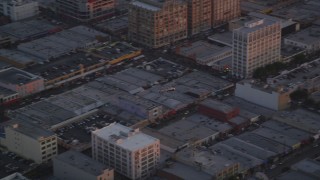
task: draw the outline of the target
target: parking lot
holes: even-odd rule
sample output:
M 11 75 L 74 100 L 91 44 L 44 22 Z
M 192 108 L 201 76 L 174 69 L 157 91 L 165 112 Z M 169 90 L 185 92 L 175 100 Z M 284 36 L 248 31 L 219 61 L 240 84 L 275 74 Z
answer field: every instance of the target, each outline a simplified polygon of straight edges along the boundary
M 0 179 L 9 175 L 15 172 L 19 172 L 23 173 L 28 171 L 36 167 L 38 165 L 35 163 L 31 160 L 27 160 L 19 156 L 12 152 L 9 152 L 4 150 L 0 150 Z
M 68 144 L 75 145 L 79 144 L 80 143 L 90 143 L 91 141 L 91 132 L 95 130 L 100 129 L 110 124 L 111 123 L 115 122 L 114 118 L 108 115 L 104 114 L 95 114 L 80 121 L 75 123 L 73 123 L 65 127 L 59 129 L 55 131 L 56 134 Z

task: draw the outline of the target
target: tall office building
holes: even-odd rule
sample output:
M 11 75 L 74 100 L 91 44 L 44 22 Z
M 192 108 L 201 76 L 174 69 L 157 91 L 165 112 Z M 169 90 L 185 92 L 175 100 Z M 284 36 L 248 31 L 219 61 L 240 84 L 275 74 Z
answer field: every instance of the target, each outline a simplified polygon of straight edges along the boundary
M 115 0 L 56 0 L 55 4 L 57 13 L 63 16 L 82 22 L 86 22 L 90 21 L 99 20 L 109 16 L 112 16 L 114 13 L 115 4 Z
M 129 32 L 128 36 L 130 40 L 144 45 L 153 48 L 158 48 L 167 45 L 171 44 L 179 40 L 183 39 L 187 37 L 187 3 L 183 1 L 179 0 L 138 0 L 132 2 L 129 7 Z
M 281 32 L 280 23 L 278 22 L 262 19 L 254 19 L 245 23 L 244 22 L 244 26 L 234 30 L 233 33 L 233 52 L 232 69 L 233 75 L 237 76 L 240 78 L 246 78 L 251 77 L 253 72 L 256 68 L 264 66 L 280 60 L 281 40 Z
M 211 6 L 212 0 L 189 0 L 187 1 L 188 5 L 188 34 L 189 36 L 200 33 L 202 31 L 203 31 L 207 30 L 211 28 L 212 18 L 212 10 Z
M 160 155 L 160 142 L 159 140 L 148 135 L 144 134 L 137 129 L 132 129 L 117 123 L 113 123 L 108 126 L 96 131 L 92 132 L 92 158 L 110 167 L 113 167 L 116 171 L 129 178 L 134 180 L 137 179 L 146 179 L 155 172 L 157 166 L 159 161 Z
M 212 26 L 215 27 L 223 24 L 228 22 L 228 21 L 240 16 L 241 14 L 240 4 L 240 0 L 212 0 Z

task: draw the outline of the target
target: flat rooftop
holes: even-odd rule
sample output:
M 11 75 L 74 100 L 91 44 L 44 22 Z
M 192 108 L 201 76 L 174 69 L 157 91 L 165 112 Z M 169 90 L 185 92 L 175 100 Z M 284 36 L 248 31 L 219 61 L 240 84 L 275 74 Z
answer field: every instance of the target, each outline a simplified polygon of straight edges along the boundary
M 155 138 L 145 134 L 139 131 L 139 129 L 134 129 L 121 125 L 117 123 L 112 123 L 110 125 L 98 130 L 92 132 L 92 134 L 105 140 L 109 142 L 110 143 L 116 144 L 122 148 L 127 150 L 134 151 L 152 144 L 153 144 L 160 141 L 159 140 Z
M 246 132 L 242 134 L 235 137 L 233 138 L 236 138 L 241 139 L 241 140 L 259 147 L 267 151 L 271 151 L 277 154 L 281 154 L 290 150 L 290 147 L 282 144 L 273 140 L 267 138 L 251 132 Z
M 148 110 L 151 110 L 157 107 L 162 106 L 149 100 L 132 95 L 124 92 L 119 94 L 114 98 L 120 99 L 118 100 L 123 100 L 127 102 L 131 102 L 129 103 L 134 104 L 137 106 L 141 106 Z M 120 102 L 119 105 L 121 105 L 124 103 Z
M 170 61 L 160 57 L 160 58 L 154 60 L 146 63 L 143 65 L 141 66 L 145 69 L 144 70 L 160 76 L 167 79 L 175 79 L 182 76 L 186 73 L 189 68 L 183 66 Z
M 218 143 L 210 147 L 208 149 L 216 154 L 216 156 L 221 156 L 231 161 L 239 163 L 242 170 L 247 170 L 258 165 L 262 164 L 264 161 L 249 154 L 245 154 L 227 145 L 220 143 Z
M 195 165 L 195 161 L 196 162 L 203 165 L 202 166 L 201 172 L 204 172 L 212 176 L 214 175 L 214 176 L 230 166 L 232 166 L 238 164 L 238 161 L 234 161 L 234 159 L 231 159 L 222 155 L 215 153 L 209 149 L 193 148 L 195 149 L 189 148 L 184 148 L 184 149 L 178 152 L 175 156 L 178 162 L 184 163 L 184 164 L 193 166 L 193 168 L 198 167 Z
M 132 5 L 146 10 L 151 11 L 160 11 L 161 9 L 160 7 L 150 4 L 146 2 L 138 1 L 134 1 L 130 4 Z
M 38 102 L 13 111 L 10 115 L 10 117 L 25 120 L 23 121 L 28 121 L 38 125 L 46 129 L 50 129 L 54 126 L 58 124 L 63 122 L 68 119 L 76 116 L 76 114 L 70 111 L 68 111 L 60 107 L 50 103 L 45 100 Z
M 313 134 L 317 134 L 319 132 L 320 128 L 320 117 L 319 115 L 305 110 L 300 109 L 296 109 L 298 110 L 285 112 L 280 112 L 273 117 L 273 119 L 278 121 L 289 125 L 302 130 Z
M 211 136 L 214 136 L 218 134 L 218 132 L 206 127 L 207 126 L 197 124 L 183 119 L 168 125 L 160 129 L 159 132 L 160 132 L 167 135 L 167 136 L 171 136 L 173 138 L 187 143 L 192 142 L 200 141 L 207 138 Z
M 124 16 L 124 17 L 117 18 L 107 21 L 97 24 L 96 27 L 99 29 L 105 30 L 115 33 L 117 33 L 117 31 L 121 31 L 128 28 L 128 16 Z
M 261 148 L 261 147 L 255 145 L 240 139 L 236 138 L 233 137 L 221 142 L 221 143 L 229 146 L 234 149 L 238 151 L 255 157 L 262 160 L 268 160 L 268 158 L 278 155 L 275 152 Z
M 293 34 L 288 35 L 285 39 L 297 42 L 302 43 L 309 45 L 318 44 L 320 41 L 320 27 L 316 26 L 312 26 L 297 32 Z
M 315 160 L 309 159 L 305 159 L 291 166 L 291 169 L 302 172 L 306 174 L 310 175 L 314 177 L 320 178 L 320 162 L 319 162 Z
M 36 80 L 38 80 L 41 78 L 35 75 L 19 69 L 11 67 L 11 68 L 0 70 L 0 82 L 1 82 L 5 84 L 13 84 L 18 85 L 27 84 Z
M 87 51 L 93 55 L 100 57 L 102 57 L 106 60 L 110 60 L 119 58 L 125 55 L 129 54 L 133 52 L 139 51 L 139 49 L 134 47 L 131 45 L 125 42 L 114 42 L 110 43 L 104 43 L 106 44 L 102 46 L 97 48 L 91 48 Z
M 144 93 L 139 93 L 138 95 L 144 98 L 154 102 L 162 105 L 170 109 L 174 109 L 176 110 L 181 109 L 187 106 L 188 104 L 182 102 L 173 98 L 168 97 L 159 93 L 149 92 L 142 92 Z
M 78 26 L 62 31 L 53 35 L 48 36 L 35 40 L 26 43 L 22 43 L 18 45 L 18 50 L 25 52 L 42 59 L 47 60 L 51 60 L 59 57 L 63 55 L 67 54 L 76 49 L 86 47 L 97 41 L 96 37 L 99 36 L 106 37 L 107 35 L 103 33 L 87 27 L 83 26 Z
M 9 126 L 16 131 L 19 132 L 24 135 L 36 140 L 40 140 L 41 138 L 45 138 L 56 135 L 51 131 L 46 129 L 45 129 L 37 124 L 34 124 L 31 122 L 24 121 L 23 119 L 16 118 L 18 119 L 13 119 L 2 124 L 4 126 Z
M 44 61 L 36 57 L 26 53 L 20 51 L 14 50 L 4 49 L 0 49 L 0 57 L 3 58 L 7 59 L 14 64 L 21 64 L 25 65 L 25 66 L 43 62 Z
M 192 114 L 192 115 L 187 117 L 186 120 L 202 126 L 204 126 L 215 131 L 217 131 L 221 133 L 227 132 L 233 129 L 233 127 L 227 123 L 222 122 L 209 117 L 201 114 L 195 113 L 197 114 Z
M 97 81 L 104 84 L 108 85 L 112 87 L 117 88 L 123 91 L 130 92 L 128 93 L 134 94 L 143 91 L 143 88 L 134 84 L 125 81 L 120 79 L 117 79 L 111 76 L 106 76 L 102 77 L 95 80 Z
M 211 180 L 212 178 L 212 176 L 204 172 L 196 170 L 194 167 L 183 164 L 178 162 L 174 162 L 174 163 L 172 166 L 168 167 L 166 167 L 160 170 L 174 175 L 175 175 L 186 180 L 189 179 L 191 180 L 192 179 Z
M 15 22 L 4 25 L 0 27 L 0 31 L 7 34 L 12 36 L 18 40 L 25 40 L 37 37 L 38 36 L 45 35 L 49 33 L 50 32 L 58 31 L 61 29 L 48 21 L 44 20 L 33 19 L 31 20 L 25 20 L 17 22 Z
M 178 140 L 174 138 L 172 138 L 172 136 L 167 135 L 158 131 L 154 129 L 148 128 L 144 128 L 143 127 L 142 132 L 156 138 L 160 140 L 161 145 L 163 145 L 172 148 L 174 150 L 180 149 L 178 148 L 181 147 L 186 144 L 185 142 Z
M 267 138 L 283 144 L 287 146 L 294 147 L 297 145 L 299 145 L 301 141 L 298 140 L 286 135 L 281 132 L 275 131 L 275 130 L 263 127 L 262 127 L 252 131 L 252 132 L 256 134 Z
M 215 34 L 213 35 L 208 37 L 209 40 L 222 44 L 227 46 L 232 47 L 232 45 L 233 33 L 228 31 L 226 32 Z
M 18 93 L 12 90 L 2 87 L 0 87 L 0 98 L 3 97 L 10 96 L 11 95 L 18 94 Z
M 230 56 L 232 51 L 231 47 L 223 47 L 208 43 L 204 41 L 199 41 L 192 43 L 192 44 L 179 47 L 179 51 L 177 53 L 181 55 L 186 57 L 195 58 L 197 62 L 205 63 L 209 60 L 213 58 L 224 54 L 230 52 Z
M 207 107 L 217 110 L 224 113 L 228 113 L 234 111 L 235 109 L 235 108 L 225 103 L 212 99 L 207 99 L 203 101 L 200 104 Z
M 246 23 L 250 24 L 254 24 L 258 22 L 259 21 L 263 22 L 262 23 L 257 25 L 254 25 L 251 27 L 244 26 L 234 30 L 234 33 L 249 34 L 249 33 L 254 32 L 260 29 L 273 25 L 277 23 L 278 23 L 280 22 L 276 22 L 266 19 L 257 19 L 253 20 L 249 22 Z
M 102 174 L 104 170 L 109 169 L 107 166 L 94 160 L 88 156 L 85 155 L 79 152 L 72 150 L 68 150 L 70 151 L 65 152 L 54 157 L 54 161 L 57 160 L 64 163 L 69 165 L 73 167 L 74 168 L 76 168 L 81 171 L 84 171 L 89 174 L 94 176 L 98 176 Z
M 292 19 L 293 21 L 297 21 L 300 23 L 308 23 L 317 20 L 320 15 L 320 14 L 319 10 L 320 6 L 319 2 L 316 0 L 310 0 L 295 6 L 290 6 L 276 10 L 272 11 L 271 15 L 287 19 Z
M 260 124 L 264 127 L 266 127 L 274 130 L 288 136 L 301 141 L 303 140 L 307 140 L 312 137 L 312 134 L 301 130 L 289 125 L 278 121 L 270 120 L 271 121 L 267 121 L 262 124 Z

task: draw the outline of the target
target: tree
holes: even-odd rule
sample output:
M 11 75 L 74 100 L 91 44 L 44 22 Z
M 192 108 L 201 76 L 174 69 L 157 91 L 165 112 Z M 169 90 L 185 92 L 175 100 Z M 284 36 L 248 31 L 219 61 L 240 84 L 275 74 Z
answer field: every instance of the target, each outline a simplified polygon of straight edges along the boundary
M 290 61 L 294 64 L 302 64 L 308 61 L 305 55 L 301 53 L 302 54 L 299 54 L 295 56 L 294 57 L 292 61 Z
M 295 91 L 290 94 L 290 98 L 295 101 L 307 100 L 306 99 L 308 98 L 308 94 L 307 90 L 303 89 L 299 89 Z

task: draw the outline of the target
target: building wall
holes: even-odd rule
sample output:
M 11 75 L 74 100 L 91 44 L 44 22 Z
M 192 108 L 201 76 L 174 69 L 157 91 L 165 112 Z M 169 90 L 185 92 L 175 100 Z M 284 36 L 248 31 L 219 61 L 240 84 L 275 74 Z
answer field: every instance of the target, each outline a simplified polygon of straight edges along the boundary
M 115 0 L 93 0 L 95 1 L 89 0 L 56 0 L 57 12 L 57 13 L 62 15 L 68 18 L 74 19 L 78 21 L 84 22 L 96 20 L 102 20 L 103 18 L 110 17 L 114 14 Z
M 212 25 L 212 10 L 211 6 L 212 0 L 188 0 L 188 35 L 191 36 L 195 34 L 197 34 L 203 31 L 210 29 Z
M 10 16 L 10 17 L 12 21 L 16 21 L 24 19 L 37 15 L 39 12 L 39 7 L 38 2 L 32 1 L 28 3 L 22 3 L 20 6 L 19 4 L 15 5 L 9 1 L 5 1 L 7 2 L 2 2 L 0 8 L 0 12 L 4 14 L 5 15 Z
M 240 78 L 246 78 L 251 77 L 255 69 L 281 60 L 281 31 L 279 22 L 276 22 L 269 25 L 259 28 L 254 31 L 249 33 L 245 33 L 251 27 L 244 27 L 233 31 L 233 50 L 232 71 L 233 75 L 237 76 Z M 259 21 L 264 23 L 262 19 Z
M 158 140 L 153 143 L 143 147 L 139 147 L 136 151 L 132 151 L 125 149 L 118 145 L 118 143 L 121 143 L 121 140 L 113 142 L 114 141 L 108 141 L 98 138 L 93 132 L 92 137 L 92 155 L 94 159 L 108 166 L 114 168 L 118 172 L 123 175 L 133 180 L 138 179 L 146 179 L 155 173 L 157 167 L 159 162 L 160 156 L 160 141 Z
M 237 83 L 236 86 L 235 92 L 235 96 L 239 97 L 245 100 L 262 106 L 274 110 L 280 110 L 289 106 L 289 98 L 290 100 L 289 94 L 280 95 L 279 93 L 274 91 L 270 92 L 266 92 L 263 90 L 256 89 L 251 87 L 252 85 L 248 83 Z
M 162 111 L 162 106 L 160 105 L 155 106 L 152 108 L 147 107 L 137 101 L 131 100 L 125 98 L 121 98 L 121 97 L 116 96 L 112 98 L 111 103 L 117 106 L 122 109 L 146 119 L 151 120 L 151 121 L 156 119 L 162 116 L 163 112 Z
M 14 130 L 12 127 L 5 127 L 4 129 L 5 133 L 5 137 L 0 137 L 0 144 L 5 147 L 10 151 L 14 152 L 19 155 L 27 159 L 30 159 L 40 164 L 41 163 L 46 162 L 50 160 L 56 155 L 57 155 L 58 150 L 57 149 L 57 139 L 56 135 L 41 139 L 34 139 L 19 132 Z
M 140 6 L 136 6 L 133 4 L 129 4 L 129 15 L 128 36 L 129 40 L 133 41 L 152 48 L 158 48 L 167 45 L 169 45 L 179 40 L 187 38 L 187 4 L 183 2 L 179 1 L 171 1 L 165 0 L 163 7 L 159 6 L 161 8 L 163 8 L 159 11 L 154 11 L 146 9 Z M 155 1 L 147 0 L 143 0 L 144 3 L 152 4 Z
M 240 4 L 240 0 L 212 0 L 212 26 L 215 27 L 223 24 L 228 22 L 228 21 L 240 16 L 241 15 Z
M 12 94 L 7 96 L 2 96 L 0 93 L 0 104 L 8 104 L 15 101 L 19 99 L 19 97 L 18 93 L 14 93 L 16 94 Z
M 23 97 L 40 92 L 44 90 L 44 80 L 41 78 L 38 79 L 33 81 L 32 81 L 26 84 L 19 85 L 15 84 L 5 84 L 0 82 L 0 86 L 18 92 L 19 96 L 22 97 Z
M 85 171 L 84 170 L 74 166 L 72 164 L 68 164 L 54 157 L 53 162 L 54 176 L 60 179 L 68 179 L 87 180 L 100 180 L 100 178 L 104 180 L 112 180 L 114 179 L 114 175 L 113 170 L 109 170 L 107 169 L 102 172 L 100 173 L 102 174 L 95 176 L 97 175 L 90 174 Z M 85 168 L 92 168 L 89 166 Z

